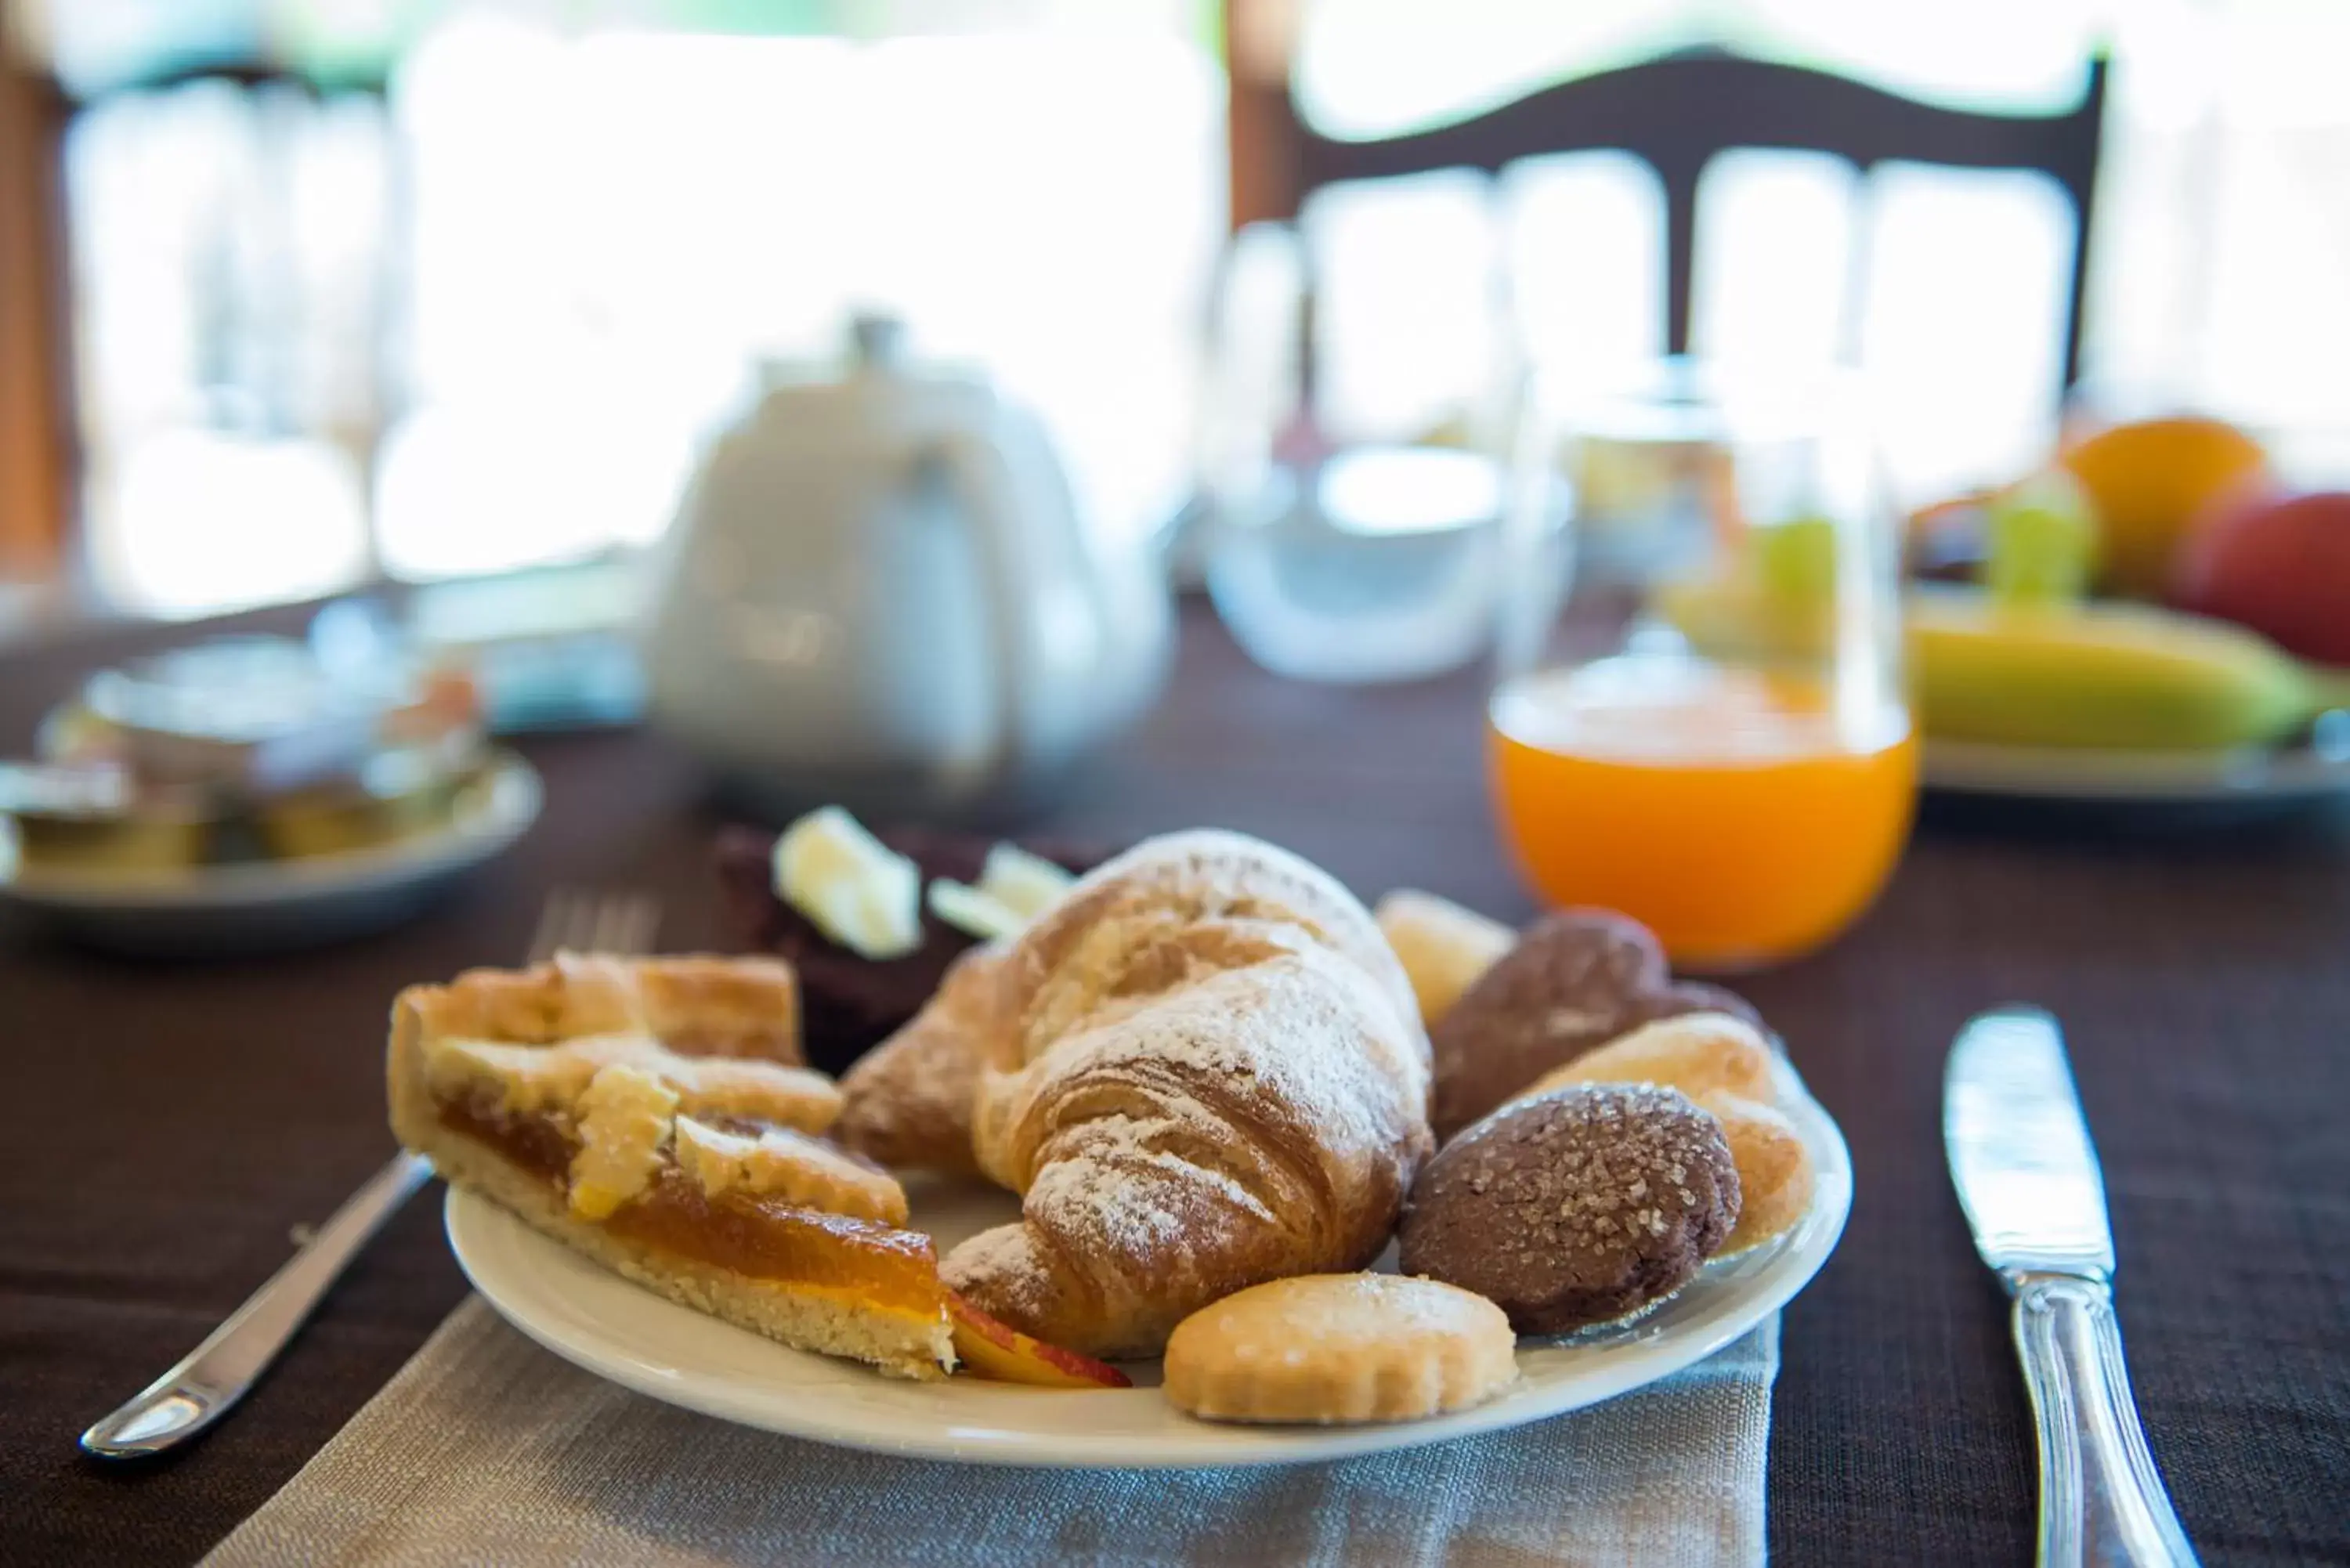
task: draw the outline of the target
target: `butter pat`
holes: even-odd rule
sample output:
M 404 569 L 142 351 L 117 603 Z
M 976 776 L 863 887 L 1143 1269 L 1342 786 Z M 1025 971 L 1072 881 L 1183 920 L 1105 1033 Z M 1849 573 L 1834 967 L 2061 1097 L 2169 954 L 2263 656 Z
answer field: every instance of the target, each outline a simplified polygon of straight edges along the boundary
M 929 908 L 940 920 L 986 941 L 1014 935 L 1060 900 L 1076 879 L 1060 867 L 1008 843 L 998 843 L 990 849 L 976 887 L 941 879 L 932 884 L 929 891 Z
M 882 960 L 906 956 L 921 947 L 920 869 L 910 861 L 891 852 L 841 808 L 828 805 L 794 822 L 777 841 L 774 854 L 774 884 L 778 896 L 814 922 L 829 939 L 868 959 Z
M 1059 901 L 1076 879 L 1061 867 L 1009 843 L 998 842 L 989 850 L 976 890 L 1015 914 L 1024 922 L 1033 920 Z
M 928 905 L 932 914 L 948 925 L 986 942 L 1015 935 L 1030 922 L 1027 917 L 979 888 L 946 879 L 932 881 L 928 890 Z

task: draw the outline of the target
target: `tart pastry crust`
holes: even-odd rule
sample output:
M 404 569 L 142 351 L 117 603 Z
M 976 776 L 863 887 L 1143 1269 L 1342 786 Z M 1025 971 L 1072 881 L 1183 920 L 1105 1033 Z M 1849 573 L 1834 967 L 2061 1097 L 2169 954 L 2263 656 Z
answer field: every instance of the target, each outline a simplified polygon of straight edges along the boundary
M 524 971 L 473 971 L 448 986 L 411 986 L 395 1002 L 388 1068 L 392 1130 L 452 1183 L 479 1193 L 608 1268 L 681 1303 L 801 1348 L 864 1360 L 894 1376 L 937 1379 L 953 1366 L 951 1324 L 931 1240 L 904 1229 L 905 1194 L 887 1174 L 816 1138 L 838 1115 L 839 1092 L 828 1080 L 798 1065 L 790 971 L 774 961 L 695 958 L 633 961 L 568 955 Z

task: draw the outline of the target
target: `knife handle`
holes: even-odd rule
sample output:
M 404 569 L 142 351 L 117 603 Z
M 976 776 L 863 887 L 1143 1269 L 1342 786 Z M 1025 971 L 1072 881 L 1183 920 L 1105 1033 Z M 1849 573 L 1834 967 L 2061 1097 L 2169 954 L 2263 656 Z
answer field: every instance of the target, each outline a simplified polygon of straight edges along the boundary
M 2041 1485 L 2038 1563 L 2044 1568 L 2087 1568 L 2091 1565 L 2178 1565 L 2192 1568 L 2197 1561 L 2168 1499 L 2147 1448 L 2131 1394 L 2109 1287 L 2097 1280 L 2065 1274 L 2025 1274 L 2014 1279 L 2013 1331 L 2038 1426 Z

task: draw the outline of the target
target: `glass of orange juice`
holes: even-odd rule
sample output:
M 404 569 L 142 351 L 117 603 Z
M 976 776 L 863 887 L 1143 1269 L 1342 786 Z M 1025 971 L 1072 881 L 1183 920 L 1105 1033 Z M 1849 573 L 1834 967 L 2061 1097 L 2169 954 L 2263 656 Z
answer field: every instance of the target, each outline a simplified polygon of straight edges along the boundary
M 1908 834 L 1916 791 L 1918 747 L 1902 686 L 1895 534 L 1866 432 L 1864 389 L 1849 377 L 1765 379 L 1676 363 L 1634 390 L 1575 394 L 1553 385 L 1534 389 L 1523 416 L 1488 736 L 1492 791 L 1503 834 L 1529 882 L 1548 902 L 1622 909 L 1654 929 L 1677 964 L 1716 971 L 1756 967 L 1796 956 L 1828 941 L 1860 915 L 1887 881 Z M 1561 464 L 1580 482 L 1578 505 L 1564 514 L 1548 502 Z

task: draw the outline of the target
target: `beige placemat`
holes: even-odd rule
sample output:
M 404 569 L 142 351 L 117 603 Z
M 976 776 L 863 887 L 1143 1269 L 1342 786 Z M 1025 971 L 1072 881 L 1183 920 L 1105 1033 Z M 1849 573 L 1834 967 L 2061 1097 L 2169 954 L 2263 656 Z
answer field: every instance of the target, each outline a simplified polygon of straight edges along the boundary
M 1764 1559 L 1764 1470 L 1778 1333 L 1776 1317 L 1698 1367 L 1605 1405 L 1513 1431 L 1329 1464 L 1194 1471 L 1017 1469 L 874 1457 L 741 1428 L 643 1398 L 576 1369 L 528 1342 L 474 1297 L 454 1313 L 419 1354 L 301 1472 L 205 1559 L 209 1564 L 919 1564 L 922 1568 L 1076 1563 L 1752 1564 Z

